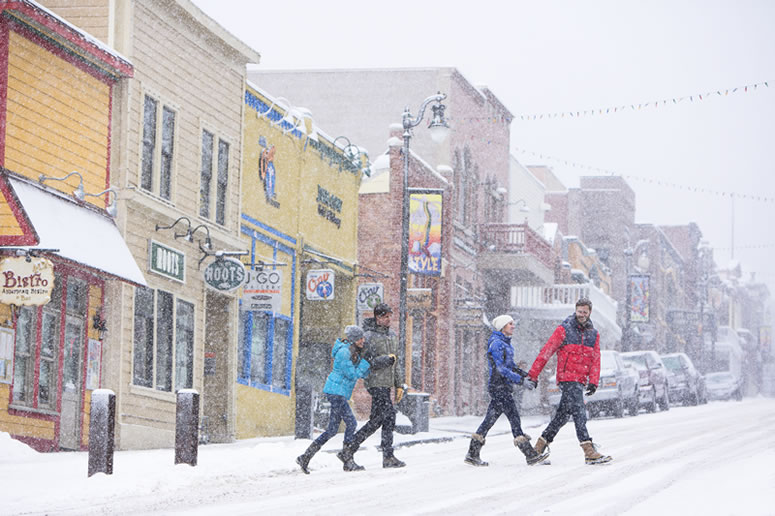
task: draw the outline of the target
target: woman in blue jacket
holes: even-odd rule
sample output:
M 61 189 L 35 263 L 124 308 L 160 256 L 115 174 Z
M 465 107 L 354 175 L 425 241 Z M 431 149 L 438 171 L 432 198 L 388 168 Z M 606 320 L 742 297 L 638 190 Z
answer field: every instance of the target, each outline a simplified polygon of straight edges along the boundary
M 311 459 L 320 448 L 338 432 L 340 422 L 344 419 L 345 426 L 344 445 L 352 442 L 357 424 L 356 420 L 348 403 L 357 380 L 367 376 L 371 366 L 362 356 L 365 339 L 363 330 L 357 326 L 352 325 L 345 328 L 345 340 L 337 339 L 332 350 L 332 356 L 334 360 L 333 368 L 327 379 L 323 391 L 331 405 L 328 427 L 325 432 L 312 442 L 305 452 L 295 459 L 305 474 L 309 474 L 308 466 Z M 350 459 L 344 463 L 344 471 L 354 471 L 365 469 Z M 394 361 L 395 357 L 383 357 Z

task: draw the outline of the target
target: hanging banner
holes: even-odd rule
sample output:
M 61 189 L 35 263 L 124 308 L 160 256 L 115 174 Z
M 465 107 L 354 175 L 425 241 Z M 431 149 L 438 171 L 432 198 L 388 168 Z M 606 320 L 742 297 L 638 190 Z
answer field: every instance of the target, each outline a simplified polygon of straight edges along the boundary
M 647 275 L 630 275 L 630 295 L 631 299 L 630 306 L 630 322 L 649 322 L 650 315 L 649 310 L 650 287 L 649 282 L 650 277 Z
M 309 270 L 306 277 L 306 299 L 311 300 L 334 300 L 335 275 L 334 271 L 330 269 L 324 269 L 322 270 Z
M 243 288 L 242 301 L 240 308 L 244 311 L 268 311 L 279 313 L 281 310 L 282 269 L 273 270 L 268 268 L 257 270 L 249 270 L 247 273 L 248 279 Z
M 6 304 L 34 306 L 44 305 L 48 303 L 54 287 L 54 268 L 52 262 L 46 258 L 24 257 L 8 257 L 0 260 L 0 303 Z
M 408 268 L 410 272 L 417 274 L 440 276 L 441 272 L 441 253 L 442 195 L 438 193 L 411 193 L 409 207 L 409 245 Z
M 384 298 L 384 287 L 382 283 L 364 283 L 357 286 L 358 288 L 356 302 L 356 309 L 360 311 L 371 311 L 378 304 L 383 302 Z

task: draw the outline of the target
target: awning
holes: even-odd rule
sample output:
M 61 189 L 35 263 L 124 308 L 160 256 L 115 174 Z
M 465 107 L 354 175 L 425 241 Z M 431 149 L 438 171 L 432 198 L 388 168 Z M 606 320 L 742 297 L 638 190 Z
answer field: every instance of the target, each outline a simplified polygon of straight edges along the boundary
M 21 180 L 10 178 L 10 182 L 40 240 L 37 246 L 22 246 L 23 249 L 60 249 L 56 254 L 64 258 L 127 282 L 142 286 L 147 285 L 142 273 L 114 222 L 108 216 L 51 193 Z

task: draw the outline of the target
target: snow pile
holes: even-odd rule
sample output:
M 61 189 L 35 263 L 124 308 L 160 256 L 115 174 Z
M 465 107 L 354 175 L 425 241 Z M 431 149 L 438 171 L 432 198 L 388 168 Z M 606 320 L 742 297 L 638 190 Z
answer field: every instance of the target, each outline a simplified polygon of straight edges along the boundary
M 0 463 L 8 463 L 22 461 L 26 459 L 35 458 L 41 454 L 22 442 L 21 442 L 12 438 L 8 433 L 0 431 Z

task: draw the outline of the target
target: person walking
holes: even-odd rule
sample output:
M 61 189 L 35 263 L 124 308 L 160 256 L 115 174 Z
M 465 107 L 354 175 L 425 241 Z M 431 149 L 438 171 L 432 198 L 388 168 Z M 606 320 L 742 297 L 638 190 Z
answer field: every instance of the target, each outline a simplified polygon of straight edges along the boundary
M 397 336 L 390 328 L 392 309 L 385 302 L 375 305 L 373 312 L 374 317 L 366 319 L 363 324 L 366 340 L 364 358 L 370 362 L 383 360 L 386 356 L 392 359 L 391 366 L 373 370 L 366 378 L 364 382 L 367 389 L 372 398 L 370 416 L 369 420 L 356 432 L 352 441 L 344 446 L 338 456 L 345 464 L 353 459 L 355 453 L 364 441 L 381 427 L 381 447 L 383 455 L 383 468 L 398 468 L 406 466 L 404 462 L 395 457 L 393 449 L 393 432 L 395 427 L 396 413 L 391 397 L 391 388 L 395 387 L 395 403 L 399 403 L 407 388 L 404 382 L 403 360 L 397 359 L 404 351 L 399 349 Z
M 510 424 L 515 446 L 524 454 L 528 465 L 533 465 L 543 461 L 548 457 L 549 452 L 537 453 L 530 443 L 530 437 L 522 431 L 520 418 L 516 403 L 513 397 L 513 386 L 522 384 L 525 374 L 514 362 L 514 351 L 510 341 L 516 325 L 510 315 L 501 315 L 494 318 L 492 322 L 494 329 L 488 340 L 487 356 L 489 364 L 489 375 L 488 389 L 491 399 L 485 416 L 476 433 L 472 434 L 468 452 L 463 462 L 476 466 L 489 466 L 480 457 L 480 452 L 485 443 L 486 435 L 502 413 L 507 416 Z
M 584 453 L 586 464 L 603 464 L 611 461 L 612 457 L 600 454 L 588 433 L 586 425 L 586 410 L 583 398 L 585 387 L 587 396 L 593 395 L 598 386 L 600 371 L 600 361 L 599 334 L 591 322 L 592 303 L 589 299 L 581 298 L 576 302 L 574 314 L 568 317 L 555 330 L 539 353 L 527 375 L 527 381 L 536 387 L 538 376 L 549 359 L 556 352 L 558 357 L 557 364 L 556 379 L 561 391 L 561 398 L 556 413 L 537 441 L 535 448 L 538 453 L 543 453 L 559 431 L 572 416 L 576 430 L 576 434 Z
M 312 458 L 321 448 L 328 441 L 337 434 L 341 420 L 345 422 L 345 431 L 344 440 L 345 446 L 352 441 L 357 424 L 356 420 L 348 403 L 357 380 L 366 376 L 372 368 L 369 362 L 362 357 L 365 339 L 363 330 L 357 326 L 351 325 L 344 328 L 345 338 L 336 340 L 332 350 L 332 356 L 334 361 L 332 371 L 328 376 L 323 391 L 331 406 L 327 429 L 311 443 L 304 453 L 296 458 L 297 463 L 305 474 L 309 474 L 309 464 Z M 350 458 L 344 465 L 344 471 L 355 471 L 365 469 Z M 391 359 L 374 360 L 375 367 L 386 366 Z

